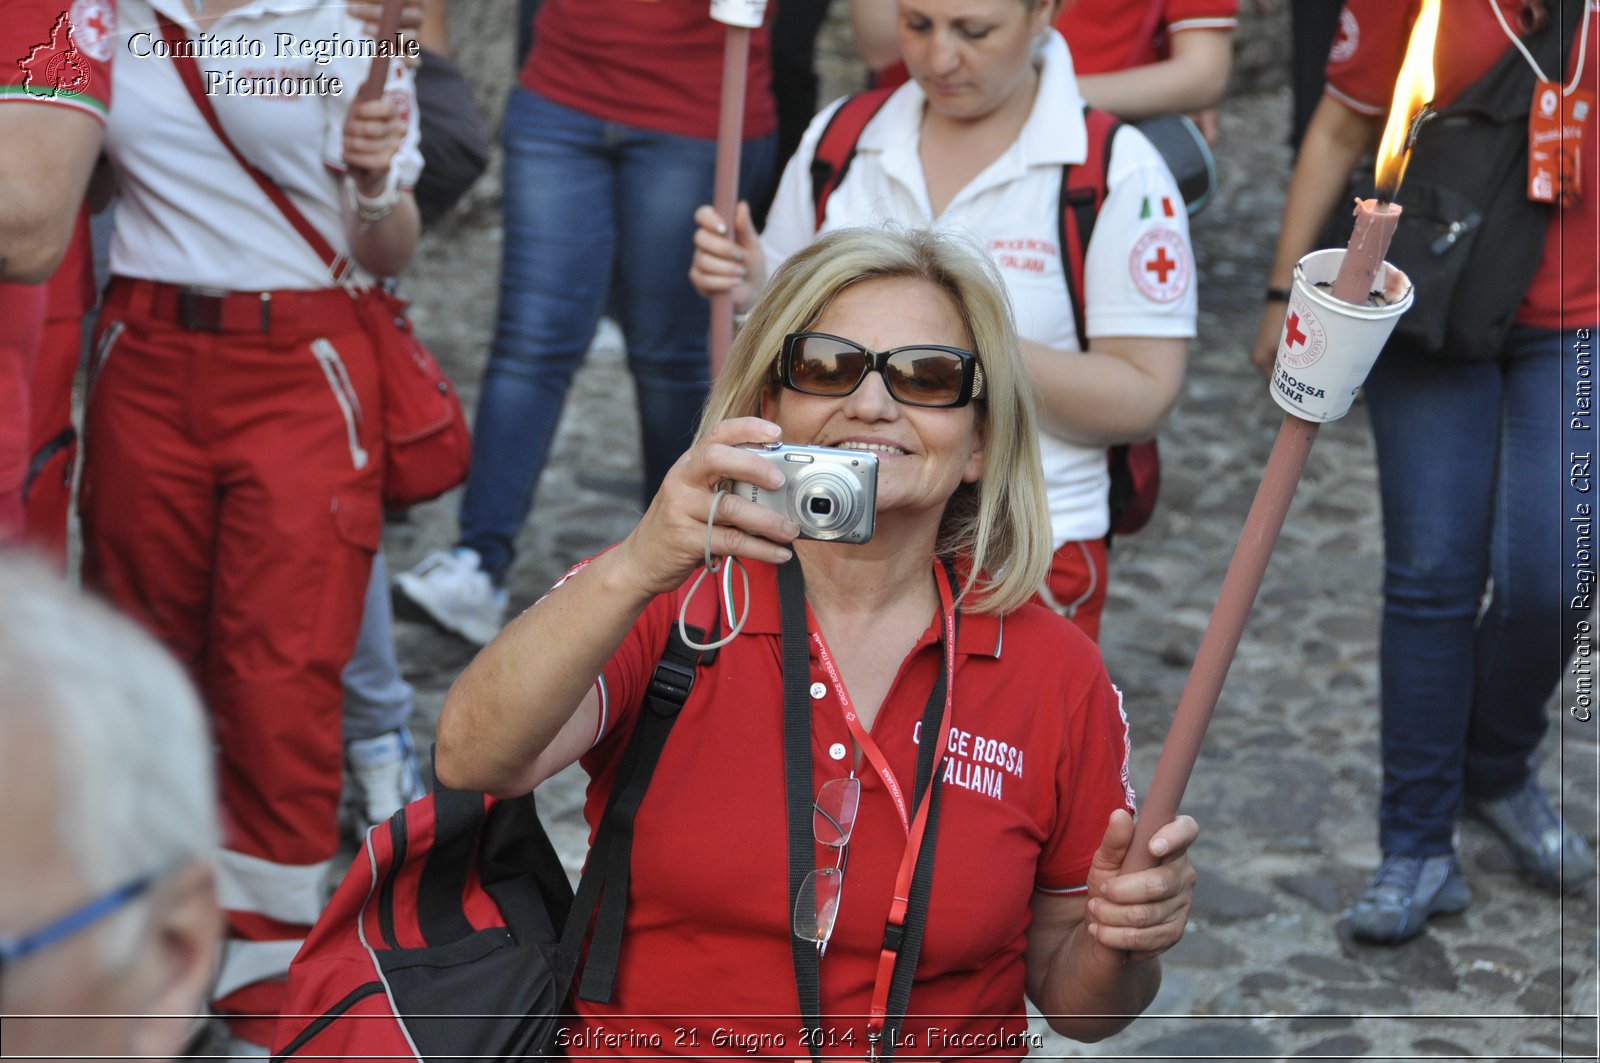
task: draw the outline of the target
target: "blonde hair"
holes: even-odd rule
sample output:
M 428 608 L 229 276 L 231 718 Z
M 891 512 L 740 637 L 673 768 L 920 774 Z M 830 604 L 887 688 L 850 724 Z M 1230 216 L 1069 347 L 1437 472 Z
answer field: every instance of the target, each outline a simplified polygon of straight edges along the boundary
M 985 470 L 978 482 L 960 484 L 945 508 L 935 548 L 937 555 L 969 565 L 962 593 L 966 608 L 983 613 L 1003 613 L 1019 607 L 1034 594 L 1048 573 L 1052 544 L 1032 400 L 1004 287 L 985 255 L 975 247 L 949 235 L 926 230 L 890 228 L 846 228 L 826 234 L 789 259 L 771 279 L 732 346 L 727 362 L 713 387 L 699 431 L 701 439 L 712 425 L 733 417 L 759 415 L 761 394 L 775 391 L 774 363 L 786 334 L 811 329 L 841 291 L 864 280 L 907 277 L 927 282 L 948 294 L 961 318 L 984 371 L 985 393 L 973 403 L 984 442 Z

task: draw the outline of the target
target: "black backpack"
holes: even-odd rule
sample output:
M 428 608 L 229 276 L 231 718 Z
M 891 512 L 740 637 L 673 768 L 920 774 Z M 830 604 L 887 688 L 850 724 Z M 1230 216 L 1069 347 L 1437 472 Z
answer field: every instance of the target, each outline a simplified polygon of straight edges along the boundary
M 367 832 L 365 845 L 290 966 L 288 996 L 276 1031 L 274 1059 L 392 1058 L 441 1061 L 555 1057 L 572 985 L 584 1000 L 610 1001 L 621 951 L 633 836 L 633 821 L 675 718 L 687 700 L 698 666 L 710 663 L 716 651 L 697 653 L 682 642 L 674 624 L 625 751 L 576 895 L 537 813 L 532 793 L 509 801 L 440 787 Z M 582 939 L 592 920 L 593 932 L 581 976 L 575 983 Z M 704 641 L 702 630 L 690 626 L 691 638 Z
M 1498 355 L 1539 263 L 1553 205 L 1529 201 L 1526 192 L 1528 165 L 1528 119 L 1536 77 L 1518 49 L 1508 45 L 1498 62 L 1420 129 L 1398 197 L 1403 212 L 1387 257 L 1411 278 L 1415 302 L 1397 323 L 1389 348 L 1455 361 L 1481 361 Z M 1522 40 L 1544 71 L 1561 71 L 1586 2 L 1577 0 L 1558 5 L 1559 16 Z

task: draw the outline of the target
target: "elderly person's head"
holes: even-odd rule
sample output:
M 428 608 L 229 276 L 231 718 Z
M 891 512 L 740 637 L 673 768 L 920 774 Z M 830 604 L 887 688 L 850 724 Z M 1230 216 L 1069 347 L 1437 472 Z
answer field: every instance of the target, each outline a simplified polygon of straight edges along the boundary
M 958 345 L 975 355 L 980 370 L 969 391 L 982 451 L 981 475 L 956 487 L 944 509 L 935 552 L 970 565 L 967 587 L 969 609 L 1000 613 L 1021 605 L 1037 590 L 1048 569 L 1051 543 L 1031 396 L 1006 295 L 987 258 L 977 249 L 953 237 L 924 230 L 857 228 L 827 234 L 793 257 L 774 275 L 736 340 L 710 398 L 701 431 L 727 418 L 761 414 L 763 397 L 772 400 L 781 388 L 778 363 L 788 335 L 810 331 L 844 292 L 874 281 L 908 281 L 924 287 L 951 308 L 965 333 Z M 889 297 L 880 313 L 894 315 L 898 305 Z M 934 336 L 917 336 L 918 342 L 944 342 Z
M 200 706 L 184 673 L 154 641 L 123 618 L 14 556 L 0 556 L 0 802 L 7 824 L 0 836 L 0 1013 L 6 1052 L 18 1055 L 168 1058 L 181 1050 L 208 988 L 221 925 L 209 862 L 218 839 L 210 746 Z

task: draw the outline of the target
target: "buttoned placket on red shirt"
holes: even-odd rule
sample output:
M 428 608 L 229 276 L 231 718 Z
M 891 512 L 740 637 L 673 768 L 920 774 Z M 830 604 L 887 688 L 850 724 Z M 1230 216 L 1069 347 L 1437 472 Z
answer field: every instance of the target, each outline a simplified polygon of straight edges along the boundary
M 943 567 L 936 564 L 935 580 L 940 598 L 943 626 L 945 682 L 944 703 L 928 788 L 913 817 L 909 815 L 904 792 L 882 751 L 859 718 L 814 616 L 810 617 L 811 635 L 821 666 L 832 683 L 846 726 L 882 781 L 893 802 L 908 839 L 898 872 L 888 922 L 893 927 L 902 927 L 907 914 L 911 884 L 926 829 L 933 787 L 937 784 L 952 725 L 955 652 L 955 610 L 952 590 Z M 875 1058 L 887 1016 L 887 1000 L 898 950 L 881 948 L 869 1015 L 867 1037 L 870 1059 Z

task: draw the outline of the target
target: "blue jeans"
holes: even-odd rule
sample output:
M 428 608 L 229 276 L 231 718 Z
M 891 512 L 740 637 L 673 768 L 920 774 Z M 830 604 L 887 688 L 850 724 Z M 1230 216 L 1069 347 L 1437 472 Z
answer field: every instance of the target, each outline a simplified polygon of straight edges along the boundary
M 506 151 L 503 202 L 505 230 L 496 334 L 478 399 L 471 471 L 460 513 L 460 544 L 475 549 L 495 584 L 502 584 L 514 554 L 514 541 L 530 510 L 566 395 L 610 298 L 625 338 L 638 396 L 646 501 L 690 441 L 709 386 L 708 305 L 688 281 L 695 207 L 712 199 L 716 141 L 633 128 L 565 108 L 519 86 L 511 94 L 500 134 Z M 764 188 L 773 167 L 773 136 L 745 141 L 741 158 L 742 187 Z
M 385 554 L 381 546 L 374 556 L 364 603 L 361 626 L 352 656 L 342 671 L 343 703 L 343 737 L 345 742 L 373 738 L 408 726 L 414 702 L 413 688 L 405 679 L 398 664 Z
M 1572 428 L 1576 331 L 1514 328 L 1498 361 L 1466 364 L 1431 361 L 1391 348 L 1378 360 L 1366 390 L 1378 461 L 1385 542 L 1380 674 L 1384 781 L 1378 822 L 1383 853 L 1426 856 L 1448 852 L 1464 795 L 1490 800 L 1523 784 L 1546 725 L 1544 705 L 1556 686 L 1585 608 L 1574 608 L 1572 518 L 1597 497 L 1587 479 L 1574 475 L 1570 455 L 1594 454 L 1594 417 Z M 1492 578 L 1492 596 L 1479 613 Z

